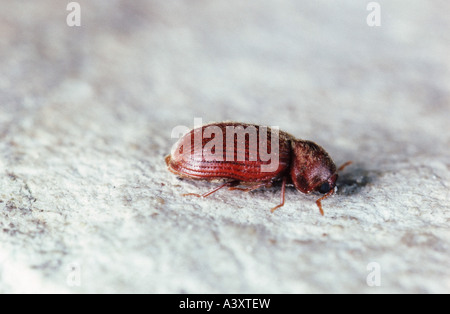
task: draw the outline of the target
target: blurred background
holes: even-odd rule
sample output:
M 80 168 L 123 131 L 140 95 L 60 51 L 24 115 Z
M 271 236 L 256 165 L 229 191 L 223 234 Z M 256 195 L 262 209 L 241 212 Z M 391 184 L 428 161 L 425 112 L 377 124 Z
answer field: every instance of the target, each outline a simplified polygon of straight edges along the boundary
M 0 1 L 0 292 L 114 292 L 187 293 L 430 292 L 449 292 L 450 206 L 449 188 L 450 170 L 450 36 L 449 3 L 445 1 L 375 1 L 327 0 L 313 1 L 275 0 L 251 1 L 118 1 L 50 1 Z M 319 217 L 313 196 L 301 195 L 293 189 L 287 190 L 287 205 L 273 216 L 268 210 L 279 201 L 277 189 L 246 194 L 225 191 L 208 200 L 181 199 L 180 193 L 210 190 L 209 183 L 180 181 L 166 171 L 163 157 L 170 152 L 172 129 L 178 125 L 193 126 L 195 116 L 206 122 L 230 120 L 277 126 L 297 137 L 316 141 L 328 151 L 338 165 L 351 159 L 355 162 L 342 176 L 338 195 L 324 202 L 326 217 Z M 370 261 L 382 266 L 382 286 L 371 287 L 366 281 Z

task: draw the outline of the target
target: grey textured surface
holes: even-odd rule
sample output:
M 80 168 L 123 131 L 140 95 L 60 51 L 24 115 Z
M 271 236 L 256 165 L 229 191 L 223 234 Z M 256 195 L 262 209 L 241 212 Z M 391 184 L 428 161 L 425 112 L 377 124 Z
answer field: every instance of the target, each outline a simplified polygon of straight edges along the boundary
M 258 292 L 279 293 L 337 292 L 351 293 L 450 292 L 450 84 L 449 2 L 442 1 L 381 1 L 381 27 L 369 27 L 366 23 L 368 1 L 97 1 L 81 1 L 81 27 L 67 27 L 65 1 L 0 1 L 0 17 L 0 292 L 54 292 L 87 293 L 96 292 L 205 293 Z M 280 189 L 264 189 L 249 193 L 221 191 L 206 200 L 180 197 L 180 193 L 209 191 L 211 183 L 180 181 L 166 170 L 163 157 L 171 150 L 171 129 L 178 125 L 193 126 L 193 117 L 201 117 L 204 122 L 232 120 L 277 126 L 297 136 L 315 141 L 326 148 L 337 164 L 353 160 L 340 179 L 338 194 L 324 201 L 325 216 L 321 217 L 314 202 L 317 197 L 287 189 L 286 205 L 272 215 L 269 210 L 279 199 Z M 370 286 L 365 282 L 373 262 L 380 266 L 381 286 Z

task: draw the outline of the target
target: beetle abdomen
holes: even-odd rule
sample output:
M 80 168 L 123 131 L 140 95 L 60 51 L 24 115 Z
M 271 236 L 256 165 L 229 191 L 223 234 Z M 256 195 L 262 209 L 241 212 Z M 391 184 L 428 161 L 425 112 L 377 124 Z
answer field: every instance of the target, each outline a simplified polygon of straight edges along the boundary
M 286 173 L 289 168 L 291 156 L 291 146 L 290 142 L 292 138 L 289 134 L 281 131 L 277 132 L 269 128 L 256 125 L 231 122 L 223 122 L 206 125 L 195 129 L 184 135 L 175 145 L 171 155 L 165 158 L 170 171 L 180 176 L 198 179 L 231 179 L 243 182 L 268 182 L 278 180 Z M 278 139 L 278 145 L 274 141 Z

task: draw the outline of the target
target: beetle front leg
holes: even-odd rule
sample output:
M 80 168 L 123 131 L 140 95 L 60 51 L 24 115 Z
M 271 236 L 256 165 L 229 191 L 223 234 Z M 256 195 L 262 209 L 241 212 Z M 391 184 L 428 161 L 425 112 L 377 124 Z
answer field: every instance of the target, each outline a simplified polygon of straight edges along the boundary
M 336 191 L 333 189 L 332 188 L 329 192 L 317 200 L 316 199 L 316 203 L 319 209 L 321 215 L 324 216 L 324 212 L 321 204 L 321 201 L 333 194 Z

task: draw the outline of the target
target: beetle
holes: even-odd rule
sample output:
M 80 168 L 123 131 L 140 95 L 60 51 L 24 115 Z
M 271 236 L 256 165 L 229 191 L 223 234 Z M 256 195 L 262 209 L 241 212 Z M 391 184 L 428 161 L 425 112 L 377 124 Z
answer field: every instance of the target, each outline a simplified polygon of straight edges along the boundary
M 252 191 L 262 187 L 270 187 L 275 183 L 281 181 L 281 199 L 279 204 L 271 209 L 271 213 L 285 204 L 285 188 L 287 184 L 293 185 L 299 191 L 306 194 L 316 191 L 324 195 L 315 201 L 321 214 L 324 215 L 321 201 L 334 193 L 339 172 L 352 162 L 350 160 L 337 169 L 330 156 L 322 147 L 311 141 L 298 139 L 284 131 L 254 124 L 231 122 L 221 122 L 204 125 L 193 129 L 181 137 L 173 147 L 171 154 L 164 158 L 169 171 L 182 178 L 214 181 L 219 180 L 226 180 L 223 184 L 203 194 L 189 193 L 182 196 L 189 196 L 206 197 L 225 187 L 231 190 Z M 269 150 L 274 160 L 267 159 Z M 270 168 L 271 163 L 275 164 Z

